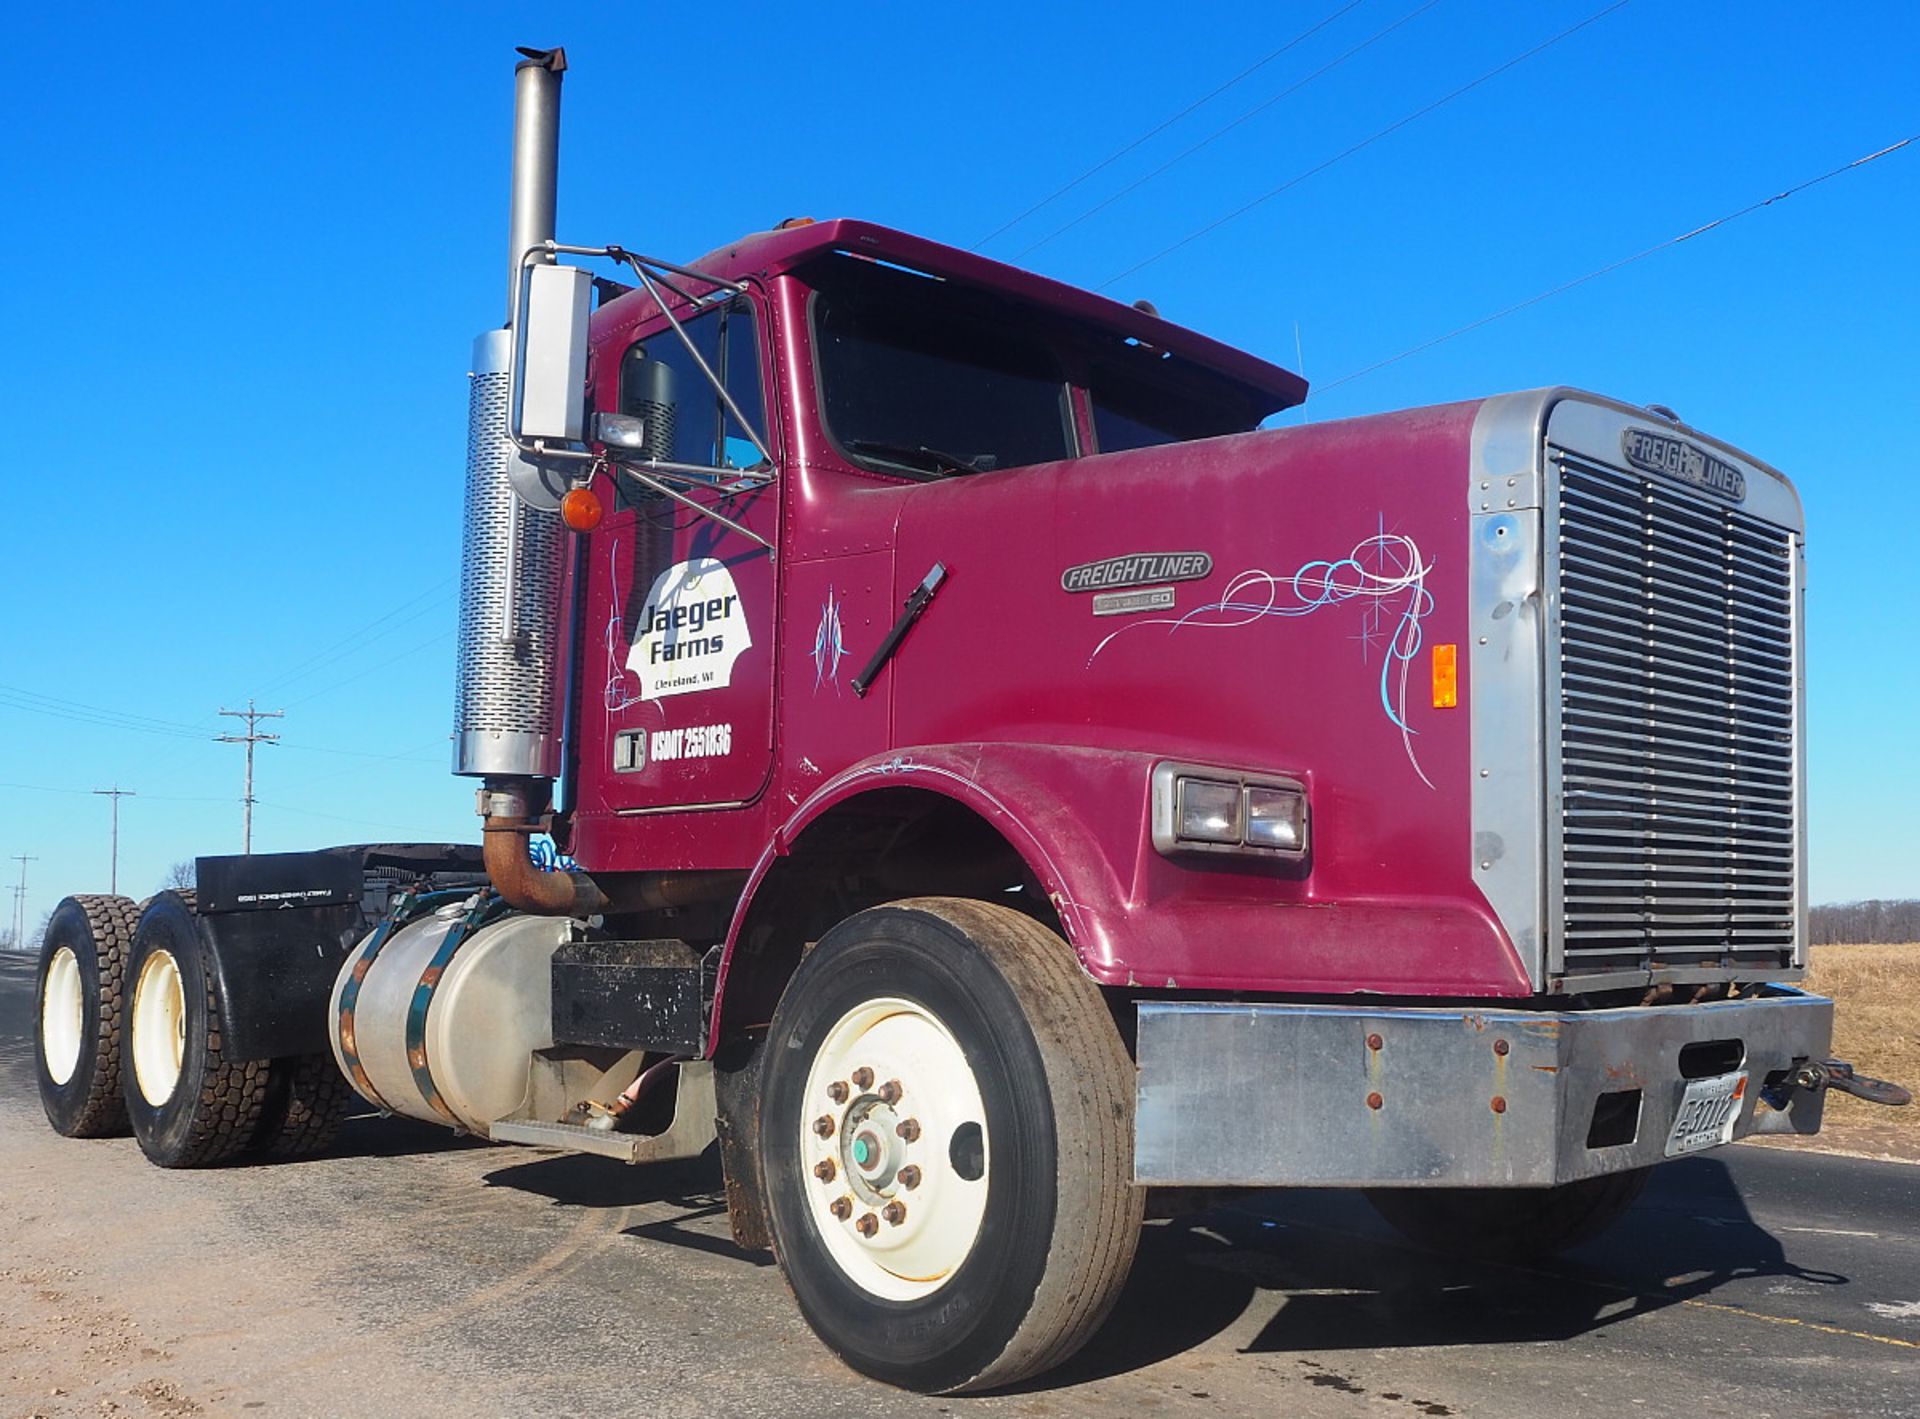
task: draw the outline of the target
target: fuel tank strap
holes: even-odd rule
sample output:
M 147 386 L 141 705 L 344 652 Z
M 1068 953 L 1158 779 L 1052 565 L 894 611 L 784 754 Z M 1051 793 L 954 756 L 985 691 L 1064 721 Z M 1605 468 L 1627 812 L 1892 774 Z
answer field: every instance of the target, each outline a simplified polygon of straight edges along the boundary
M 447 891 L 421 894 L 409 890 L 396 901 L 354 964 L 341 990 L 338 1021 L 338 1041 L 351 1078 L 355 1086 L 365 1097 L 390 1113 L 400 1112 L 375 1087 L 362 1062 L 357 1046 L 355 1012 L 363 984 L 374 961 L 399 929 L 432 902 L 461 896 L 461 892 Z
M 494 892 L 482 893 L 468 910 L 450 925 L 413 991 L 405 1021 L 405 1050 L 407 1062 L 421 1096 L 435 1113 L 456 1129 L 465 1128 L 444 1101 L 432 1076 L 426 1041 L 428 1015 L 435 990 L 447 966 L 460 946 L 485 924 L 507 912 L 507 903 Z

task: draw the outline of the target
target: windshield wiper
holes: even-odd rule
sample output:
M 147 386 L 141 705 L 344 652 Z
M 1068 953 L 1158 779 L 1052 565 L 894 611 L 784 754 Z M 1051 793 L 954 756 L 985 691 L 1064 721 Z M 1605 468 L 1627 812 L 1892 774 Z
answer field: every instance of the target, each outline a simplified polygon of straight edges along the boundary
M 876 454 L 887 460 L 909 459 L 914 461 L 907 466 L 919 468 L 941 475 L 951 472 L 991 472 L 999 466 L 997 457 L 990 454 L 981 454 L 966 458 L 924 445 L 913 445 L 873 439 L 858 438 L 847 440 L 848 446 L 854 450 Z

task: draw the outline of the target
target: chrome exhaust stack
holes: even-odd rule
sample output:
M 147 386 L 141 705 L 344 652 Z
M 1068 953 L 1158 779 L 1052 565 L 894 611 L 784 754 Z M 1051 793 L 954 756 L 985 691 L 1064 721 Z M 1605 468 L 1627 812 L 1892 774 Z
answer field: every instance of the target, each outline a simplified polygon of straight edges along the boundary
M 529 503 L 524 493 L 546 481 L 517 451 L 508 433 L 517 297 L 524 254 L 555 237 L 560 90 L 566 66 L 564 50 L 524 50 L 517 66 L 505 326 L 482 333 L 475 342 L 471 377 L 456 685 L 454 773 L 489 778 L 556 780 L 561 772 L 568 631 L 561 602 L 566 537 L 552 504 Z

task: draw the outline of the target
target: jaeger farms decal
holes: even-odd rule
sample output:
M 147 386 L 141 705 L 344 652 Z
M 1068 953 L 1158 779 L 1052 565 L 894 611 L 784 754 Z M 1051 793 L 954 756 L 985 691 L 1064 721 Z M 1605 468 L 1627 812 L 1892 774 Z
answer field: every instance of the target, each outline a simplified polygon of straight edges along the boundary
M 650 700 L 729 686 L 735 660 L 752 645 L 748 620 L 730 570 L 716 558 L 700 558 L 675 564 L 656 578 L 648 594 L 625 665 L 642 683 L 641 699 Z

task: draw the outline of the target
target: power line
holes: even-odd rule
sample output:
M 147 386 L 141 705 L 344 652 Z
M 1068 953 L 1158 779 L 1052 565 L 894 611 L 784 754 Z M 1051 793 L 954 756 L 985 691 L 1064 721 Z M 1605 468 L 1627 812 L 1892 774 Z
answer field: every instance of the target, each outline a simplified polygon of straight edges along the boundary
M 0 706 L 91 726 L 182 739 L 205 740 L 205 731 L 168 721 L 38 695 L 12 687 L 0 686 Z
M 393 607 L 336 642 L 322 656 L 329 655 L 341 646 L 358 641 L 370 631 L 388 621 L 395 615 L 442 591 L 457 579 L 457 573 L 444 578 L 413 597 Z M 217 717 L 209 716 L 194 727 L 195 734 L 205 742 L 211 738 L 209 731 L 217 726 Z M 267 682 L 267 689 L 300 677 L 314 666 L 310 660 L 298 671 Z M 177 753 L 170 752 L 160 755 L 145 766 L 151 771 L 156 766 L 170 766 L 177 758 Z M 310 748 L 314 746 L 288 745 L 289 748 Z
M 41 785 L 13 782 L 0 782 L 0 788 L 20 791 L 78 795 L 83 796 L 89 794 L 90 789 Z M 152 802 L 189 803 L 225 803 L 231 801 L 223 797 L 207 796 L 184 796 L 141 794 Z
M 1114 152 L 1050 194 L 973 243 L 968 250 L 977 250 L 1049 205 L 1243 81 L 1361 4 L 1365 0 L 1349 0 L 1334 11 L 1236 75 Z
M 1116 203 L 1250 120 L 1353 58 L 1434 7 L 1441 0 L 1426 0 L 1422 4 L 1257 106 L 1249 110 L 1159 166 L 1021 250 L 1015 259 L 1023 258 Z
M 360 649 L 427 615 L 434 613 L 453 601 L 452 597 L 442 597 L 376 634 L 368 634 L 397 616 L 444 591 L 457 578 L 450 576 L 422 593 L 401 604 L 310 658 L 301 666 L 267 682 L 257 693 L 267 693 L 298 681 L 345 658 Z
M 1315 393 L 1324 393 L 1544 301 L 1737 220 L 1905 148 L 1920 141 L 1918 133 L 1675 236 L 1633 254 L 1614 261 L 1543 292 L 1378 361 L 1316 388 Z
M 246 735 L 218 736 L 219 742 L 243 743 L 246 747 L 245 788 L 243 799 L 243 854 L 251 855 L 251 821 L 255 800 L 253 791 L 255 746 L 262 743 L 276 743 L 280 737 L 276 734 L 262 733 L 256 729 L 259 719 L 284 717 L 285 711 L 265 712 L 256 710 L 254 700 L 250 697 L 246 711 L 219 710 L 220 715 L 246 719 L 248 728 Z
M 204 743 L 220 741 L 201 727 L 43 696 L 8 686 L 0 686 L 0 706 L 89 726 Z M 446 629 L 419 645 L 293 702 L 299 705 L 351 683 L 453 635 Z M 391 756 L 382 752 L 355 750 L 294 742 L 283 746 L 296 752 L 309 752 L 381 760 Z M 50 702 L 39 704 L 13 697 L 25 696 Z
M 297 707 L 375 674 L 391 665 L 409 659 L 432 646 L 453 638 L 454 632 L 450 628 L 437 633 L 426 640 L 399 653 L 291 702 L 289 707 Z
M 1102 282 L 1096 289 L 1102 291 L 1242 216 L 1314 176 L 1334 166 L 1397 131 L 1448 104 L 1626 6 L 1631 0 L 1614 1 L 1563 31 L 1504 62 L 1445 95 L 1413 111 L 1339 153 L 1232 210 Z

